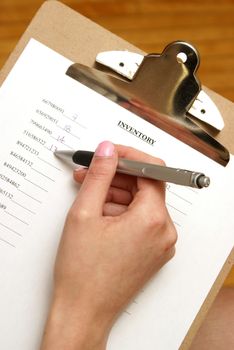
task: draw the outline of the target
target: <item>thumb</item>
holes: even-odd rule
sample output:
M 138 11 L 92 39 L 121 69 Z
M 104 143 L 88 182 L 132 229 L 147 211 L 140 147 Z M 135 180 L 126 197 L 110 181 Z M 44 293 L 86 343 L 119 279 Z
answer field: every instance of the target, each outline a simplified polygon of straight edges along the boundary
M 104 141 L 98 145 L 91 163 L 87 172 L 87 173 L 76 200 L 74 204 L 81 213 L 81 211 L 88 216 L 99 216 L 103 214 L 103 208 L 108 191 L 117 168 L 118 157 L 115 148 L 114 144 L 108 141 Z

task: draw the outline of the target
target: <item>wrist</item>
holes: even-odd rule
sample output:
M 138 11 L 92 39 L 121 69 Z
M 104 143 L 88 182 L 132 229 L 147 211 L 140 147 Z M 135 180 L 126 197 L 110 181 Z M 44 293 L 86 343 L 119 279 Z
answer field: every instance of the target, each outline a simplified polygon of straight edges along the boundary
M 105 319 L 104 315 L 100 315 L 87 304 L 80 302 L 73 302 L 56 297 L 53 301 L 49 314 L 44 334 L 41 350 L 87 350 L 105 350 L 109 332 L 111 328 L 111 323 Z

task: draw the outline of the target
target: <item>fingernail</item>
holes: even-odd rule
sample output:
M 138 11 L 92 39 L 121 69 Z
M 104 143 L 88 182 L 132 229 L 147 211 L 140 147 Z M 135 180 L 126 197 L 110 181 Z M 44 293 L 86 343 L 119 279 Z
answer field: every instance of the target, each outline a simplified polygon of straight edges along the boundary
M 81 165 L 79 165 L 73 170 L 75 174 L 76 173 L 77 173 L 85 169 L 87 169 L 87 168 Z
M 114 144 L 109 141 L 102 141 L 98 146 L 95 152 L 96 157 L 97 156 L 106 157 L 111 157 L 113 155 L 114 151 Z

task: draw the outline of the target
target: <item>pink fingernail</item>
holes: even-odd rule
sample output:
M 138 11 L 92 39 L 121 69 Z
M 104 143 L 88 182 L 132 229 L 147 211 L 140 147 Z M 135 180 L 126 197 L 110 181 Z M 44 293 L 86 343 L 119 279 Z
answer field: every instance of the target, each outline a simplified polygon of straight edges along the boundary
M 77 171 L 77 173 L 85 169 L 88 169 L 86 167 L 79 165 L 74 169 L 75 174 Z
M 114 144 L 109 141 L 102 141 L 98 146 L 95 152 L 96 157 L 97 156 L 106 157 L 111 157 L 113 155 L 114 151 Z

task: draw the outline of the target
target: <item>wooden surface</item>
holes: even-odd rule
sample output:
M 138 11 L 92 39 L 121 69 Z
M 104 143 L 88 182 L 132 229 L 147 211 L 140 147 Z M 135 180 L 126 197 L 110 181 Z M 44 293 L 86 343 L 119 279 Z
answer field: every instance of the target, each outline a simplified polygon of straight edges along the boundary
M 169 42 L 180 39 L 189 41 L 197 47 L 201 56 L 201 63 L 199 71 L 199 76 L 202 83 L 230 100 L 234 101 L 234 4 L 234 0 L 189 0 L 115 0 L 64 0 L 63 2 L 111 31 L 147 52 L 161 52 Z M 43 1 L 39 0 L 0 0 L 0 68 L 24 31 L 35 12 Z
M 161 52 L 168 43 L 175 40 L 187 40 L 197 47 L 201 57 L 201 63 L 198 75 L 203 84 L 234 102 L 234 0 L 192 0 L 188 1 L 183 0 L 74 0 L 64 0 L 63 2 L 87 17 L 147 52 Z M 0 69 L 35 13 L 43 1 L 39 0 L 0 0 Z M 226 285 L 234 285 L 234 268 L 226 281 Z

